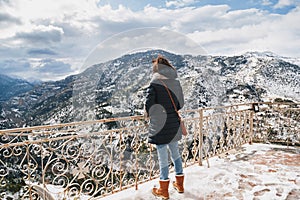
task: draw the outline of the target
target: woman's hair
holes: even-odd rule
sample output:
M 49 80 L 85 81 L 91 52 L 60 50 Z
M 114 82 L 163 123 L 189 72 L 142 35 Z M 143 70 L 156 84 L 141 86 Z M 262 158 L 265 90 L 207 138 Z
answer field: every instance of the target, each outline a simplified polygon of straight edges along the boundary
M 168 66 L 175 70 L 176 70 L 170 63 L 168 60 L 161 55 L 157 55 L 159 56 L 157 58 L 152 60 L 153 66 L 153 73 L 156 72 L 158 72 L 158 64 L 160 64 Z

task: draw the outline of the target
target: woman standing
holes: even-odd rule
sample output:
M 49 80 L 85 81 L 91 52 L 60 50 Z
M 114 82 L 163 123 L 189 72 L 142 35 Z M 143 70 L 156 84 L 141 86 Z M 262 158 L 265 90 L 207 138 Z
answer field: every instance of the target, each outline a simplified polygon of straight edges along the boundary
M 161 197 L 164 199 L 169 199 L 169 194 L 168 190 L 170 181 L 169 176 L 169 169 L 168 150 L 169 150 L 175 169 L 176 177 L 175 175 L 176 180 L 173 184 L 173 187 L 180 193 L 184 192 L 183 182 L 184 178 L 182 164 L 181 154 L 179 153 L 178 142 L 182 136 L 182 132 L 180 126 L 180 119 L 176 110 L 178 110 L 182 108 L 184 104 L 183 92 L 180 83 L 177 79 L 177 73 L 175 68 L 171 65 L 167 59 L 159 55 L 155 60 L 152 61 L 153 65 L 153 76 L 147 91 L 147 95 L 145 104 L 145 108 L 148 116 L 150 117 L 149 134 L 148 142 L 156 145 L 158 156 L 160 172 L 159 188 L 153 188 L 152 193 L 156 196 Z M 173 107 L 176 106 L 176 109 Z

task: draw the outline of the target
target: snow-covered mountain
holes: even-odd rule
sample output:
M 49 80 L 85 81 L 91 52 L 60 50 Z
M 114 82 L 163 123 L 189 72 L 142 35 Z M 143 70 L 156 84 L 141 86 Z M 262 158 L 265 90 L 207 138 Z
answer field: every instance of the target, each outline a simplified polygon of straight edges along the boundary
M 29 83 L 28 81 L 16 78 L 14 78 L 1 74 L 0 75 L 0 102 L 6 101 L 10 99 L 12 97 L 17 96 L 22 93 L 32 90 L 35 84 Z
M 152 59 L 160 54 L 168 58 L 177 69 L 183 88 L 185 96 L 185 109 L 195 109 L 201 107 L 208 107 L 246 102 L 261 101 L 271 101 L 277 99 L 300 102 L 300 74 L 299 59 L 283 58 L 268 52 L 261 53 L 255 52 L 250 52 L 242 55 L 229 57 L 223 56 L 205 56 L 177 55 L 160 50 L 151 50 L 151 51 L 129 54 L 105 63 L 101 63 L 91 66 L 83 72 L 60 81 L 43 83 L 30 91 L 14 97 L 2 104 L 0 115 L 0 129 L 16 127 L 87 120 L 142 114 L 146 87 L 151 79 L 152 65 Z

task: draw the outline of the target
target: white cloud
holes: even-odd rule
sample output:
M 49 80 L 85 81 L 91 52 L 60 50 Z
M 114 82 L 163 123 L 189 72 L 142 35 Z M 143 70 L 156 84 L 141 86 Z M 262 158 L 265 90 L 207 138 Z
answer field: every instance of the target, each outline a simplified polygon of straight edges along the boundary
M 188 7 L 184 5 L 193 5 L 194 1 L 190 0 L 184 1 L 168 1 L 167 5 L 172 7 L 155 7 L 148 5 L 144 8 L 136 11 L 121 5 L 115 8 L 109 5 L 99 6 L 96 0 L 69 0 L 54 2 L 50 0 L 15 0 L 8 3 L 2 2 L 1 6 L 3 10 L 0 15 L 1 32 L 0 37 L 0 59 L 4 60 L 11 59 L 26 59 L 31 62 L 34 57 L 49 59 L 63 59 L 65 64 L 70 64 L 73 70 L 78 70 L 83 61 L 96 46 L 112 36 L 130 30 L 148 27 L 164 28 L 182 34 L 191 38 L 213 54 L 236 54 L 244 51 L 259 50 L 268 50 L 283 55 L 300 57 L 299 46 L 299 23 L 295 23 L 299 20 L 299 6 L 286 15 L 279 15 L 252 8 L 241 10 L 233 10 L 227 5 L 210 5 L 199 7 Z M 133 50 L 139 47 L 149 47 L 148 37 L 141 35 L 141 37 L 132 38 L 126 42 L 113 44 L 127 51 Z M 287 5 L 296 1 L 279 1 L 276 6 Z M 166 39 L 157 35 L 151 37 L 162 41 Z M 264 5 L 271 3 L 267 0 L 263 0 Z M 174 38 L 169 38 L 175 45 L 176 43 Z M 130 47 L 134 41 L 137 45 Z
M 88 21 L 99 12 L 95 0 L 75 0 L 77 1 L 67 0 L 54 2 L 50 0 L 14 0 L 6 4 L 2 2 L 2 7 L 11 18 L 21 21 L 22 25 L 18 24 L 18 26 L 13 27 L 13 30 L 19 32 L 24 32 L 34 28 L 36 26 L 41 25 L 42 21 L 46 21 L 50 24 L 42 24 L 47 26 L 53 23 L 61 22 L 65 22 L 69 23 L 73 25 L 77 28 L 81 28 L 89 27 L 90 23 Z M 4 29 L 6 33 L 5 37 L 8 37 L 8 32 L 12 36 L 15 32 Z M 0 38 L 5 38 L 1 33 Z
M 280 55 L 298 57 L 300 56 L 300 52 L 297 47 L 300 43 L 300 38 L 298 34 L 300 30 L 300 24 L 296 23 L 300 16 L 300 11 L 298 7 L 286 15 L 276 15 L 267 13 L 257 12 L 252 10 L 234 11 L 227 13 L 220 17 L 224 19 L 223 25 L 219 29 L 215 29 L 200 31 L 195 31 L 187 35 L 196 41 L 199 41 L 208 51 L 208 53 L 222 55 L 226 55 L 239 54 L 246 51 L 271 51 Z
M 110 38 L 99 44 L 95 50 L 91 52 L 83 66 L 81 70 L 85 70 L 85 68 L 90 66 L 94 64 L 105 62 L 109 60 L 115 59 L 123 55 L 134 52 L 152 49 L 161 49 L 169 51 L 174 53 L 181 54 L 201 55 L 205 55 L 206 51 L 202 48 L 194 41 L 190 38 L 185 35 L 175 31 L 172 31 L 161 28 L 143 28 L 139 29 L 134 29 L 127 31 L 114 35 Z
M 125 22 L 133 19 L 138 15 L 129 9 L 121 5 L 119 5 L 118 9 L 113 9 L 110 5 L 106 5 L 102 7 L 99 7 L 99 15 L 101 19 L 113 22 Z
M 262 4 L 263 6 L 267 6 L 272 5 L 272 1 L 271 3 L 270 0 L 262 0 Z
M 7 26 L 12 26 L 10 25 L 17 24 L 17 25 L 21 24 L 21 23 L 20 19 L 17 18 L 11 15 L 6 13 L 0 12 L 0 27 L 3 28 Z
M 8 75 L 12 75 L 16 73 L 17 72 L 21 74 L 25 72 L 26 72 L 31 69 L 31 65 L 29 61 L 25 59 L 7 59 L 5 60 L 1 60 L 0 63 L 1 69 L 1 73 L 8 74 Z
M 194 1 L 196 0 L 175 0 L 171 1 L 166 1 L 166 6 L 169 7 L 173 7 L 171 6 L 178 7 L 182 7 L 190 5 L 196 2 Z
M 76 13 L 80 18 L 84 18 L 89 16 L 97 11 L 97 7 L 96 2 L 98 1 L 92 0 L 75 0 L 77 1 L 67 0 L 54 2 L 50 0 L 42 0 L 44 1 L 36 0 L 15 0 L 10 2 L 6 7 L 7 12 L 14 13 L 15 17 L 16 16 L 22 17 L 25 21 L 28 20 L 33 20 L 49 18 L 56 20 L 65 16 L 71 13 Z M 15 13 L 14 11 L 19 11 Z
M 30 43 L 31 44 L 42 43 L 46 43 L 47 45 L 52 42 L 60 42 L 64 33 L 62 28 L 58 27 L 55 27 L 51 25 L 49 26 L 40 25 L 38 26 L 32 28 L 32 29 L 24 31 L 25 32 L 17 32 L 14 38 L 16 39 L 20 39 Z
M 285 6 L 290 6 L 296 4 L 296 0 L 279 0 L 278 3 L 273 7 L 277 9 L 287 7 Z

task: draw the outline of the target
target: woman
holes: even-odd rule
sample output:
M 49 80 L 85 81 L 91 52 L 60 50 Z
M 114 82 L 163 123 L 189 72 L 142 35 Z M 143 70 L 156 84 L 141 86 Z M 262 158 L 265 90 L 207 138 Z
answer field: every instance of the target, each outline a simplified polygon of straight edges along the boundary
M 168 179 L 169 171 L 168 150 L 169 150 L 175 169 L 176 177 L 175 175 L 176 180 L 173 184 L 174 188 L 180 193 L 184 192 L 183 182 L 184 178 L 182 164 L 181 154 L 179 153 L 178 142 L 182 136 L 180 125 L 180 120 L 177 112 L 174 107 L 175 103 L 177 111 L 184 106 L 184 101 L 182 89 L 180 83 L 177 79 L 176 81 L 177 75 L 176 69 L 170 64 L 168 60 L 161 56 L 159 56 L 153 61 L 153 76 L 147 91 L 147 95 L 145 105 L 145 107 L 147 114 L 150 118 L 148 142 L 156 145 L 158 156 L 160 172 L 160 181 L 159 179 L 160 188 L 153 188 L 152 193 L 156 196 L 161 197 L 164 199 L 169 199 L 169 194 L 168 189 L 170 180 Z

